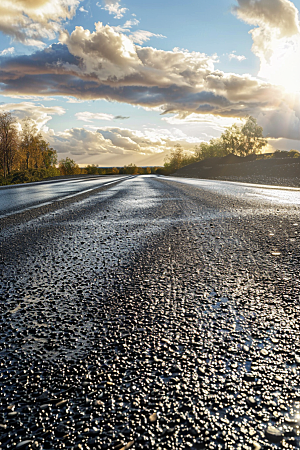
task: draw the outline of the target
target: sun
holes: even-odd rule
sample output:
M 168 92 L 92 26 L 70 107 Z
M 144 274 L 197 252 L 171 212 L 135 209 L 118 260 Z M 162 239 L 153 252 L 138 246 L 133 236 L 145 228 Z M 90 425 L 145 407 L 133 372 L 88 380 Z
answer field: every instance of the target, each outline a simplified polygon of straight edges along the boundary
M 272 55 L 267 62 L 266 60 L 261 62 L 261 66 L 259 76 L 267 80 L 272 84 L 281 85 L 286 91 L 295 93 L 300 92 L 300 40 L 297 36 L 297 39 L 289 40 L 283 42 L 274 49 Z

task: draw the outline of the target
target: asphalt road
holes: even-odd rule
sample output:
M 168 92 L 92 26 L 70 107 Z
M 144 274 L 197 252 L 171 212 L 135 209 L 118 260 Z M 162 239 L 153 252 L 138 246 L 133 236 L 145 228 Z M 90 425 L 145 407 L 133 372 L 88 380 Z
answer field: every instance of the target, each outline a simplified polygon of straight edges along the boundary
M 147 176 L 139 176 L 121 182 L 84 198 L 71 198 L 50 211 L 45 206 L 27 212 L 20 223 L 19 215 L 1 219 L 0 338 L 0 448 L 147 449 L 248 449 L 299 448 L 300 400 L 300 370 L 299 199 L 299 190 L 267 189 L 230 183 Z
M 121 175 L 119 176 L 92 177 L 90 176 L 71 179 L 59 180 L 45 181 L 20 185 L 4 186 L 0 188 L 0 217 L 11 215 L 29 208 L 34 208 L 46 203 L 47 205 L 53 202 L 64 199 L 74 197 L 85 192 L 90 192 L 94 190 L 126 177 L 127 176 Z

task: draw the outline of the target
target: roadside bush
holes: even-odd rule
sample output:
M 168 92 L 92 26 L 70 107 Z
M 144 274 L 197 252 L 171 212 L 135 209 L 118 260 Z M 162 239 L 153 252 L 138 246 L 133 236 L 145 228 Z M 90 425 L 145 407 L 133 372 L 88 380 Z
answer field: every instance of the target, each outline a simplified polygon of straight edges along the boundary
M 16 171 L 6 177 L 0 176 L 0 185 L 4 185 L 19 184 L 32 182 L 41 181 L 47 178 L 59 175 L 59 171 L 55 167 L 51 167 L 48 169 L 43 168 L 39 169 L 29 169 L 25 171 Z
M 273 157 L 276 158 L 299 158 L 300 156 L 300 155 L 299 151 L 293 149 L 289 151 L 280 150 L 276 150 L 273 154 Z
M 80 168 L 79 167 L 75 162 L 75 161 L 67 157 L 66 159 L 63 159 L 59 161 L 59 168 L 60 174 L 64 176 L 67 175 L 71 175 L 80 174 L 81 172 Z

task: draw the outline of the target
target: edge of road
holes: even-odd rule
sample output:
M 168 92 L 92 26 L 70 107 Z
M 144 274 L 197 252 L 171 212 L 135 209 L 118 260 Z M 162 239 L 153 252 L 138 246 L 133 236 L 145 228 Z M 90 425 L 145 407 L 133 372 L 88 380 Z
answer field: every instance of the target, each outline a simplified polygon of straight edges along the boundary
M 0 216 L 0 231 L 13 225 L 19 225 L 29 220 L 36 218 L 41 215 L 47 214 L 70 204 L 76 202 L 86 199 L 91 195 L 105 190 L 126 180 L 137 177 L 134 175 L 130 175 L 108 182 L 94 188 L 90 188 L 73 194 L 68 195 L 45 202 L 30 206 L 20 210 L 1 215 Z
M 217 182 L 236 185 L 242 185 L 256 188 L 261 189 L 268 189 L 283 190 L 296 191 L 300 191 L 300 188 L 296 187 L 289 186 L 269 185 L 258 184 L 245 182 L 225 180 L 213 179 L 196 178 L 190 177 L 182 177 L 170 175 L 171 176 L 160 175 L 160 177 L 174 181 L 182 182 L 179 180 L 188 180 L 210 182 Z
M 30 186 L 34 186 L 52 183 L 56 183 L 65 181 L 69 181 L 71 182 L 76 181 L 80 181 L 91 180 L 100 178 L 102 179 L 106 177 L 120 177 L 120 175 L 84 175 L 78 176 L 74 175 L 76 176 L 69 176 L 57 178 L 45 179 L 40 181 L 36 181 L 27 183 L 12 184 L 1 186 L 0 185 L 0 190 L 20 188 Z M 126 175 L 123 176 L 126 177 Z

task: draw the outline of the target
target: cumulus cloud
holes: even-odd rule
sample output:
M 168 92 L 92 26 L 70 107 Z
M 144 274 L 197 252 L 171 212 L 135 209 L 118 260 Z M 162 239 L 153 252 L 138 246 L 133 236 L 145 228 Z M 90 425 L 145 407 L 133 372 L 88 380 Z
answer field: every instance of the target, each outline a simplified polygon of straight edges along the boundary
M 141 137 L 129 130 L 123 130 L 115 128 L 116 129 L 99 130 L 99 132 L 103 137 L 111 142 L 114 147 L 121 148 L 128 151 L 135 151 L 139 153 L 141 152 L 141 147 L 138 142 L 141 141 Z M 149 151 L 148 149 L 147 147 L 147 151 Z
M 4 56 L 13 54 L 15 50 L 15 48 L 14 47 L 10 47 L 10 48 L 5 49 L 0 52 L 0 56 Z
M 276 31 L 276 38 L 290 37 L 300 32 L 299 31 L 298 10 L 292 2 L 288 0 L 237 0 L 238 6 L 233 7 L 233 11 L 237 14 L 237 16 L 248 24 L 257 26 L 259 33 L 255 33 L 253 35 L 258 37 L 258 34 L 264 32 L 267 28 Z
M 187 137 L 182 131 L 174 129 L 172 130 L 147 128 L 142 131 L 116 127 L 106 127 L 90 130 L 83 128 L 74 128 L 65 130 L 61 132 L 49 134 L 49 139 L 52 146 L 60 153 L 71 153 L 71 155 L 87 157 L 92 156 L 101 158 L 104 155 L 113 155 L 116 157 L 122 155 L 128 155 L 134 157 L 138 155 L 149 155 L 162 154 L 171 150 L 176 143 L 180 143 L 184 149 L 191 150 L 196 144 L 202 141 L 200 139 Z
M 112 27 L 98 22 L 94 33 L 77 26 L 70 36 L 66 31 L 61 36 L 61 42 L 66 45 L 71 56 L 80 59 L 81 64 L 72 67 L 62 64 L 62 69 L 72 69 L 78 76 L 87 76 L 91 79 L 103 82 L 107 85 L 121 86 L 156 86 L 160 87 L 180 84 L 192 87 L 196 83 L 202 83 L 204 75 L 213 70 L 213 65 L 216 58 L 197 52 L 190 52 L 183 50 L 164 51 L 155 49 L 151 47 L 137 47 L 128 36 L 117 31 Z
M 121 149 L 114 148 L 109 140 L 107 140 L 99 133 L 82 128 L 73 128 L 49 135 L 49 139 L 52 146 L 60 153 L 70 153 L 73 155 L 99 155 L 107 153 L 120 153 Z
M 82 112 L 79 112 L 75 114 L 76 118 L 79 120 L 86 122 L 92 122 L 96 120 L 102 120 L 109 121 L 115 118 L 114 117 L 114 116 L 110 114 L 104 113 L 94 113 L 86 111 Z
M 45 107 L 44 105 L 31 102 L 21 102 L 19 103 L 10 103 L 0 104 L 0 112 L 11 112 L 12 116 L 16 117 L 19 122 L 28 117 L 34 122 L 36 126 L 39 131 L 48 132 L 48 128 L 46 125 L 52 118 L 55 114 L 60 116 L 65 114 L 65 109 L 59 106 L 55 106 Z
M 95 25 L 96 29 L 93 33 L 80 26 L 75 29 L 70 36 L 66 30 L 61 35 L 61 42 L 66 45 L 71 55 L 80 58 L 83 64 L 81 67 L 82 74 L 94 74 L 97 78 L 102 79 L 112 78 L 117 79 L 131 73 L 135 66 L 140 64 L 133 42 L 125 35 L 116 31 L 115 29 L 107 25 L 105 26 L 100 22 Z M 79 66 L 75 70 L 79 71 Z
M 216 116 L 211 114 L 201 115 L 193 113 L 185 117 L 180 116 L 180 114 L 171 115 L 170 117 L 165 116 L 161 119 L 169 124 L 179 126 L 177 125 L 197 124 L 197 126 L 202 125 L 206 128 L 212 128 L 218 131 L 223 132 L 226 127 L 230 127 L 238 120 L 235 118 Z
M 149 31 L 143 30 L 137 30 L 131 33 L 130 32 L 133 26 L 138 26 L 139 22 L 136 18 L 132 18 L 134 19 L 128 20 L 122 25 L 116 26 L 111 28 L 114 30 L 118 33 L 130 33 L 128 37 L 135 43 L 142 45 L 144 42 L 148 41 L 153 37 L 161 38 L 165 38 L 167 37 L 161 34 L 156 34 Z
M 123 29 L 126 30 L 130 30 L 133 26 L 137 26 L 139 24 L 139 20 L 135 18 L 132 19 L 128 20 L 127 20 L 123 26 Z
M 104 6 L 105 7 L 101 8 L 109 12 L 109 14 L 115 15 L 114 16 L 114 18 L 119 19 L 121 19 L 124 15 L 128 9 L 124 7 L 121 7 L 120 1 L 116 0 L 104 0 Z M 101 6 L 101 5 L 98 1 L 97 6 Z
M 236 51 L 234 51 L 228 55 L 229 60 L 235 59 L 236 60 L 241 61 L 246 60 L 246 57 L 243 55 L 238 55 L 237 56 Z
M 277 149 L 282 150 L 288 151 L 292 149 L 290 148 L 300 151 L 300 144 L 299 140 L 285 139 L 280 139 L 282 138 L 278 139 L 268 139 L 268 143 L 272 149 L 273 151 Z
M 166 51 L 135 45 L 129 37 L 108 26 L 98 23 L 94 32 L 78 27 L 70 34 L 63 32 L 61 36 L 61 44 L 56 44 L 28 56 L 6 58 L 1 60 L 0 79 L 2 92 L 7 95 L 60 95 L 82 99 L 103 99 L 137 105 L 158 111 L 162 114 L 171 113 L 177 114 L 177 118 L 184 119 L 191 114 L 210 114 L 225 117 L 244 117 L 250 114 L 256 117 L 261 113 L 270 113 L 274 111 L 294 111 L 298 118 L 299 97 L 289 95 L 280 87 L 247 75 L 238 75 L 217 70 L 213 66 L 218 57 L 196 52 L 190 52 L 176 48 L 171 51 Z M 285 133 L 284 128 L 277 132 Z
M 73 17 L 80 0 L 17 0 L 13 1 L 7 0 L 1 0 L 0 9 L 0 31 L 27 45 L 43 46 L 44 39 L 53 39 L 58 31 L 60 31 L 62 22 Z
M 138 30 L 130 34 L 130 38 L 133 42 L 141 45 L 145 42 L 149 41 L 152 37 L 165 38 L 167 37 L 161 34 L 156 34 L 149 31 L 142 30 Z
M 299 111 L 294 111 L 287 107 L 283 107 L 277 111 L 268 112 L 262 113 L 258 115 L 258 119 L 261 126 L 263 127 L 265 136 L 277 139 L 283 137 L 287 137 L 292 140 L 300 140 L 300 116 Z

